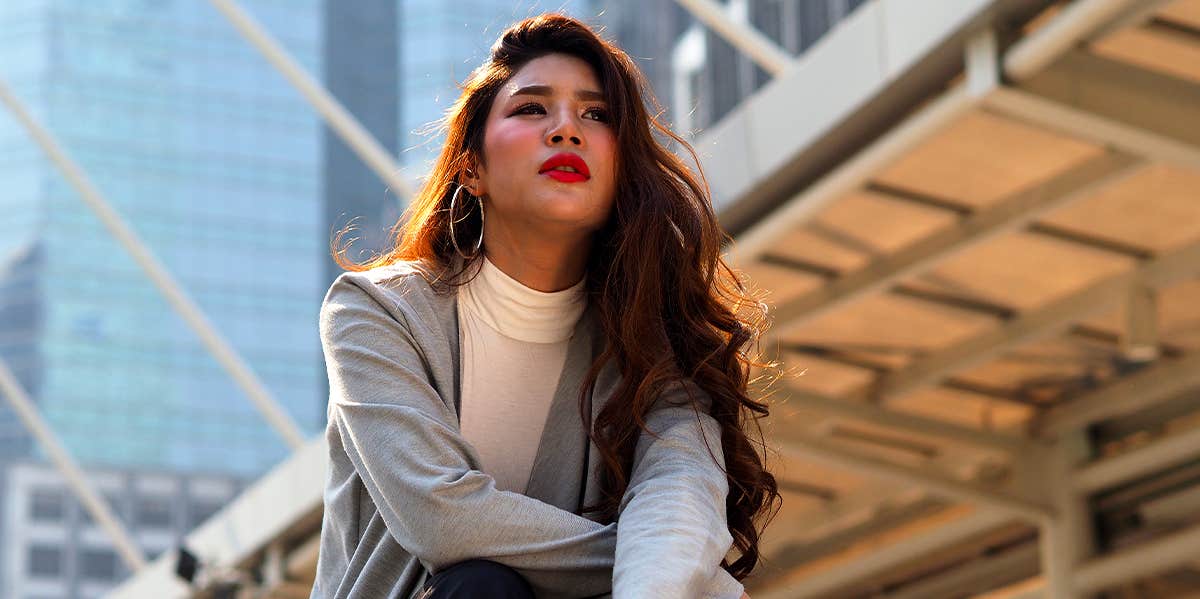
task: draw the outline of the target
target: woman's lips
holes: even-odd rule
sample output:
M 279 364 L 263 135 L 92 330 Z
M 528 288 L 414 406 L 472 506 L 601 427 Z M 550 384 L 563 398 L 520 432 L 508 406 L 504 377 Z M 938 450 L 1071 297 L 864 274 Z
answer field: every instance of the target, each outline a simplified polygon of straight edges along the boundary
M 586 162 L 578 155 L 567 152 L 560 152 L 546 160 L 539 169 L 539 173 L 549 176 L 560 182 L 581 182 L 590 179 L 590 173 Z M 570 167 L 574 172 L 559 169 L 559 167 Z
M 558 170 L 549 170 L 542 173 L 542 174 L 561 182 L 581 182 L 585 181 L 589 178 L 580 173 Z

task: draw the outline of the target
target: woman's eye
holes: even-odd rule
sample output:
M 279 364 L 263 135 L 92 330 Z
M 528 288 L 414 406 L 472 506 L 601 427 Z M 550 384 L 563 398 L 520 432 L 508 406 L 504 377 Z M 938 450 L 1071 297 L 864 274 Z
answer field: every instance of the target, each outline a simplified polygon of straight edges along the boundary
M 608 111 L 602 108 L 593 108 L 585 112 L 585 116 L 588 115 L 594 115 L 589 117 L 602 122 L 609 122 L 609 116 Z
M 521 106 L 513 111 L 512 115 L 541 114 L 545 114 L 546 110 L 543 106 L 537 103 L 529 103 Z M 606 108 L 596 107 L 588 109 L 584 113 L 584 117 L 601 122 L 609 122 L 609 114 Z
M 523 104 L 525 105 L 515 110 L 517 111 L 511 114 L 536 114 L 532 111 L 537 109 L 539 113 L 546 111 L 541 109 L 541 104 Z

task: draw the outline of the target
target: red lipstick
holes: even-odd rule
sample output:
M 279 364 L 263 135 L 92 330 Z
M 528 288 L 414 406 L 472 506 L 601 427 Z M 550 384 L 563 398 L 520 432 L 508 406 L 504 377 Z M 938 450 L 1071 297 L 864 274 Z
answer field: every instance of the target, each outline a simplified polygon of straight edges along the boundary
M 590 173 L 586 162 L 578 155 L 564 152 L 552 156 L 539 167 L 539 174 L 543 174 L 561 182 L 581 182 L 590 179 Z M 569 167 L 575 171 L 561 170 L 557 167 Z

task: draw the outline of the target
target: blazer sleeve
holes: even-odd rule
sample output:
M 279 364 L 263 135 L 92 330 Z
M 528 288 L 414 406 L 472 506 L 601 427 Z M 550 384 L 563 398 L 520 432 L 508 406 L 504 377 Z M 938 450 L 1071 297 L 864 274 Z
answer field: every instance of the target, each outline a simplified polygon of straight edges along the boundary
M 497 490 L 493 478 L 477 469 L 478 455 L 462 436 L 452 414 L 430 383 L 424 359 L 402 318 L 388 312 L 377 300 L 344 276 L 332 286 L 320 310 L 320 334 L 330 383 L 329 434 L 336 435 L 395 541 L 433 572 L 466 559 L 488 559 L 517 569 L 541 595 L 576 596 L 610 592 L 616 542 L 616 524 L 603 525 L 518 493 Z
M 734 541 L 728 530 L 725 507 L 728 488 L 719 425 L 707 412 L 694 409 L 687 400 L 687 392 L 681 383 L 665 392 L 646 417 L 647 429 L 653 433 L 642 432 L 636 447 L 631 478 L 621 504 L 614 571 L 613 596 L 617 599 L 638 597 L 740 599 L 744 586 L 719 565 Z M 705 393 L 689 383 L 700 399 L 707 399 Z

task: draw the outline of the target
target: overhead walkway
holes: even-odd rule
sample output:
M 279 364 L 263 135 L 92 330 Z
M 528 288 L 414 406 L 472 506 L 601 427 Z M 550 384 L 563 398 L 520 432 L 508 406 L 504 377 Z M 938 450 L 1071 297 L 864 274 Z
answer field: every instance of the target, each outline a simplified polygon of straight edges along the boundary
M 940 3 L 942 31 L 927 16 L 888 10 L 903 3 L 876 2 L 864 7 L 789 71 L 728 115 L 700 144 L 723 217 L 736 236 L 730 254 L 775 305 L 771 351 L 798 375 L 784 380 L 767 438 L 778 450 L 785 497 L 783 512 L 765 539 L 766 563 L 749 589 L 755 598 L 798 597 L 1084 596 L 1114 588 L 1153 597 L 1196 591 L 1200 550 L 1200 160 L 1200 2 L 1080 2 L 1050 5 L 1027 21 L 1014 23 L 1000 2 Z
M 806 597 L 1083 597 L 1114 588 L 1135 596 L 1169 597 L 1195 591 L 1200 572 L 1200 169 L 1200 1 L 944 2 L 909 11 L 904 0 L 875 0 L 862 7 L 801 58 L 778 67 L 777 77 L 697 141 L 723 220 L 736 237 L 728 256 L 768 293 L 775 320 L 767 348 L 796 374 L 784 380 L 766 431 L 785 498 L 783 510 L 763 539 L 764 564 L 747 585 L 754 599 Z M 307 597 L 315 566 L 325 447 L 315 439 L 187 538 L 186 546 L 202 563 L 191 587 L 175 574 L 178 555 L 166 554 L 113 593 L 114 597 L 182 597 L 227 581 L 280 597 Z

